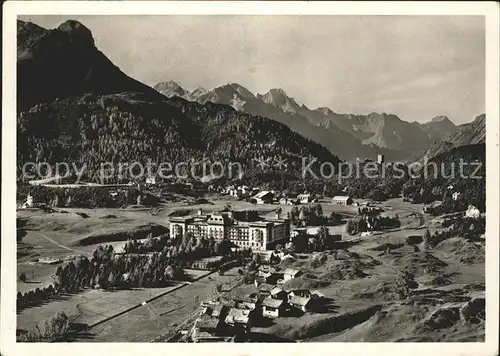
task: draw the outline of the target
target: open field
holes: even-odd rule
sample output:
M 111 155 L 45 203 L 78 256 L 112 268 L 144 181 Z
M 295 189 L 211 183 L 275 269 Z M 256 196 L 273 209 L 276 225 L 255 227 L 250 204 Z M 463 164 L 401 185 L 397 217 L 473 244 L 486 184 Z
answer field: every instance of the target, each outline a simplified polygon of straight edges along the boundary
M 97 342 L 109 342 L 113 341 L 120 342 L 148 342 L 158 335 L 173 329 L 191 315 L 199 306 L 202 301 L 210 299 L 215 293 L 215 285 L 220 283 L 224 285 L 230 283 L 240 276 L 236 273 L 237 268 L 233 268 L 221 276 L 216 273 L 203 278 L 184 287 L 178 289 L 147 304 L 89 329 L 87 333 L 88 341 Z
M 432 232 L 442 230 L 436 219 L 422 214 L 422 206 L 404 202 L 399 198 L 380 204 L 386 215 L 398 215 L 402 227 L 377 233 L 368 237 L 351 236 L 355 242 L 348 249 L 307 255 L 295 261 L 284 262 L 281 267 L 293 267 L 305 272 L 305 276 L 292 280 L 288 287 L 317 289 L 325 295 L 325 309 L 316 312 L 278 318 L 269 325 L 253 327 L 251 337 L 255 341 L 269 340 L 336 341 L 474 341 L 484 339 L 484 320 L 474 323 L 461 317 L 460 309 L 474 298 L 484 298 L 484 244 L 468 242 L 460 238 L 451 238 L 428 250 L 423 244 L 413 246 L 407 245 L 407 237 L 415 235 L 423 236 L 427 228 Z M 29 283 L 18 283 L 18 290 L 22 292 L 49 284 L 57 266 L 29 262 L 36 258 L 51 257 L 63 259 L 67 256 L 80 254 L 90 256 L 99 243 L 111 243 L 118 252 L 128 237 L 143 238 L 150 230 L 156 234 L 168 225 L 168 215 L 175 211 L 186 210 L 193 214 L 200 208 L 205 212 L 217 211 L 229 205 L 234 209 L 257 209 L 264 216 L 272 217 L 279 206 L 285 215 L 293 206 L 270 204 L 256 205 L 245 202 L 225 199 L 204 204 L 170 203 L 163 206 L 158 215 L 151 215 L 148 209 L 65 209 L 59 212 L 47 213 L 31 209 L 18 211 L 18 274 L 25 272 Z M 123 290 L 110 292 L 91 290 L 23 310 L 18 315 L 18 329 L 24 329 L 62 310 L 66 312 L 76 324 L 91 325 L 104 320 L 78 337 L 78 341 L 147 341 L 174 328 L 190 316 L 202 300 L 211 298 L 218 283 L 228 284 L 238 278 L 235 268 L 222 275 L 193 270 L 187 271 L 192 279 L 201 278 L 191 283 L 178 283 L 168 288 Z M 406 272 L 412 275 L 416 284 L 409 299 L 398 295 L 396 281 Z M 335 205 L 321 202 L 325 215 L 334 212 L 350 216 L 356 214 L 358 207 Z M 252 284 L 235 288 L 231 293 L 241 294 L 257 291 Z M 451 312 L 454 316 L 448 324 L 439 324 L 439 314 Z M 329 227 L 331 234 L 344 234 L 344 225 Z M 141 302 L 163 295 L 141 307 Z
M 59 209 L 54 212 L 46 213 L 39 209 L 21 209 L 17 211 L 18 225 L 18 243 L 17 276 L 24 272 L 28 278 L 29 283 L 18 283 L 18 290 L 23 292 L 50 284 L 53 280 L 49 277 L 54 273 L 57 266 L 28 263 L 34 259 L 42 257 L 49 257 L 63 259 L 67 256 L 80 254 L 90 256 L 95 249 L 100 243 L 113 245 L 117 253 L 123 246 L 125 241 L 130 237 L 141 239 L 150 231 L 155 233 L 161 227 L 168 227 L 168 215 L 175 211 L 185 210 L 195 214 L 200 207 L 205 212 L 211 212 L 220 210 L 228 206 L 235 210 L 254 209 L 259 211 L 263 217 L 274 217 L 274 212 L 281 206 L 283 216 L 293 208 L 289 205 L 267 204 L 253 204 L 243 201 L 227 199 L 213 200 L 206 204 L 174 203 L 164 204 L 158 215 L 151 215 L 149 209 L 106 209 L 102 208 L 90 209 L 73 208 L 69 209 Z M 344 206 L 322 203 L 325 213 L 336 212 L 348 214 L 354 214 L 358 208 L 350 206 Z M 329 227 L 332 234 L 342 233 L 343 226 Z
M 59 311 L 63 311 L 70 317 L 73 322 L 81 324 L 90 325 L 100 321 L 123 311 L 146 300 L 167 292 L 172 289 L 182 285 L 182 283 L 176 283 L 171 286 L 163 288 L 154 288 L 110 291 L 96 290 L 86 290 L 80 293 L 67 295 L 61 297 L 56 300 L 37 306 L 25 309 L 18 313 L 18 318 L 17 329 L 27 329 L 30 325 L 42 320 L 50 317 Z

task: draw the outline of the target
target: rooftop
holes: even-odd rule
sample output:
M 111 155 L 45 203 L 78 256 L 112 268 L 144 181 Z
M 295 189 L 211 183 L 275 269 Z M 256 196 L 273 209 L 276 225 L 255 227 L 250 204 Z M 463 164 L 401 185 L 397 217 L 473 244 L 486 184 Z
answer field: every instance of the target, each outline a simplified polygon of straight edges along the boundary
M 270 284 L 264 283 L 263 283 L 258 287 L 259 291 L 271 291 L 274 287 L 275 286 Z
M 295 305 L 302 306 L 306 306 L 311 300 L 311 298 L 307 297 L 293 296 L 289 299 L 289 303 Z
M 266 196 L 266 195 L 273 194 L 269 191 L 262 191 L 253 196 L 253 198 L 262 198 Z
M 258 299 L 257 297 L 252 297 L 249 295 L 240 295 L 242 296 L 237 296 L 233 297 L 233 300 L 238 302 L 255 303 L 259 300 Z
M 228 313 L 228 314 L 225 319 L 226 323 L 238 323 L 247 324 L 249 320 L 250 311 L 248 310 L 233 308 L 231 308 Z
M 351 197 L 347 196 L 335 196 L 334 195 L 333 200 L 347 200 Z
M 279 308 L 284 302 L 281 300 L 268 297 L 263 300 L 262 305 L 265 307 Z
M 206 315 L 203 315 L 196 321 L 195 326 L 198 328 L 214 329 L 218 327 L 219 323 L 220 322 L 218 318 L 214 318 Z
M 295 269 L 291 268 L 286 268 L 283 272 L 283 274 L 290 275 L 296 275 L 301 272 L 300 271 L 300 270 Z
M 275 224 L 281 224 L 289 222 L 287 219 L 263 219 L 255 221 L 249 222 L 238 220 L 231 216 L 226 212 L 225 212 L 208 215 L 199 215 L 179 216 L 175 216 L 169 217 L 169 222 L 187 223 L 191 225 L 219 225 L 239 227 L 249 227 L 247 226 L 264 227 L 272 226 Z
M 275 295 L 279 293 L 285 291 L 282 288 L 278 287 L 274 287 L 271 291 L 271 295 Z
M 295 295 L 312 294 L 309 289 L 292 289 L 294 290 L 289 290 L 288 293 L 293 293 Z

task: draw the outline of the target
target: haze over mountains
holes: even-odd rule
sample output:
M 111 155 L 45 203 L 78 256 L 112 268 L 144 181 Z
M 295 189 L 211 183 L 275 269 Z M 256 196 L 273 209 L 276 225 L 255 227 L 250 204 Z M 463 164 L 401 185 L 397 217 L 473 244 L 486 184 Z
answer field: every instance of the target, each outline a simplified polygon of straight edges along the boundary
M 342 158 L 349 160 L 368 158 L 375 158 L 377 154 L 384 154 L 388 160 L 405 160 L 426 149 L 437 141 L 444 139 L 455 132 L 456 128 L 455 124 L 445 116 L 436 116 L 426 123 L 410 122 L 402 120 L 394 114 L 378 113 L 371 113 L 367 115 L 340 114 L 327 107 L 320 107 L 312 110 L 305 105 L 300 105 L 295 99 L 288 96 L 283 89 L 272 89 L 263 94 L 254 94 L 244 87 L 236 83 L 232 83 L 220 86 L 210 90 L 199 88 L 191 92 L 183 88 L 177 83 L 170 81 L 158 84 L 153 88 L 167 97 L 176 96 L 201 103 L 212 102 L 231 106 L 236 110 L 256 115 L 265 116 L 285 124 L 302 135 L 318 142 L 337 154 Z

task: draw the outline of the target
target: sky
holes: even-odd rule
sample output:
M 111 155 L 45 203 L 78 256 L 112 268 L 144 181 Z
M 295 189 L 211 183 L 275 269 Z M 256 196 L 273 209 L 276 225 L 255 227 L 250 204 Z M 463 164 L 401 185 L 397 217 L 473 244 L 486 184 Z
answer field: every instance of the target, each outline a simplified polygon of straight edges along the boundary
M 326 106 L 339 113 L 366 114 L 372 112 L 392 113 L 407 121 L 425 122 L 439 115 L 445 115 L 457 124 L 467 123 L 485 111 L 485 25 L 483 16 L 233 16 L 41 16 L 19 17 L 47 28 L 53 28 L 68 19 L 78 20 L 92 31 L 96 45 L 110 60 L 129 76 L 153 86 L 159 82 L 173 80 L 186 89 L 193 89 L 199 86 L 209 89 L 232 82 L 243 85 L 254 93 L 264 93 L 273 88 L 281 88 L 299 103 L 311 108 Z

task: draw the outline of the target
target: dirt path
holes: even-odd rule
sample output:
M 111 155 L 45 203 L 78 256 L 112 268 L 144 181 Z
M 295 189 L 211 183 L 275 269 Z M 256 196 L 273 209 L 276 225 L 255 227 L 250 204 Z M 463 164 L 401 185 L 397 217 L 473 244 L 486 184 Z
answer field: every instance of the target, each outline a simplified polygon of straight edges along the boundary
M 63 245 L 52 239 L 47 236 L 40 233 L 38 233 L 36 234 L 48 241 L 64 249 L 82 254 L 91 256 L 91 253 L 80 250 L 74 249 L 67 246 Z

